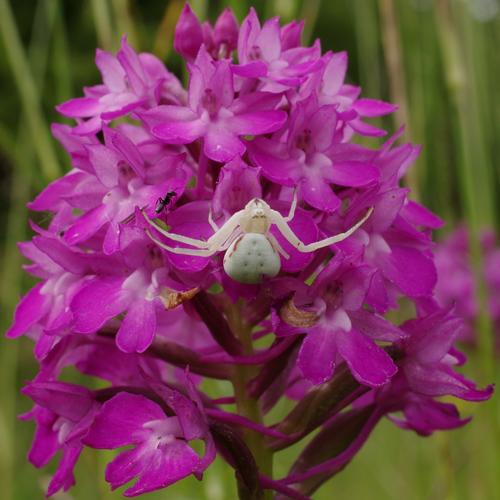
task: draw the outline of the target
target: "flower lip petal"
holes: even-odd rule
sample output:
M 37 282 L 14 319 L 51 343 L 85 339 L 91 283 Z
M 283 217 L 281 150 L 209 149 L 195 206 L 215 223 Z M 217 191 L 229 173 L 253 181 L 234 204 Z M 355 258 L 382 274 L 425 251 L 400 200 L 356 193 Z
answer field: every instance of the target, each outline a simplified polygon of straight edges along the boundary
M 156 331 L 156 317 L 155 304 L 153 300 L 136 299 L 129 308 L 127 313 L 119 328 L 116 339 L 117 345 L 122 351 L 129 353 L 137 352 L 142 353 L 151 345 Z
M 151 421 L 165 419 L 166 415 L 158 404 L 143 396 L 124 392 L 121 392 L 104 403 L 93 423 L 88 434 L 84 440 L 85 444 L 97 449 L 112 449 L 141 441 L 141 435 L 138 431 L 140 431 L 146 423 Z
M 337 351 L 336 338 L 335 332 L 327 328 L 318 325 L 310 330 L 303 342 L 299 353 L 298 364 L 305 377 L 314 384 L 322 384 L 331 378 L 333 374 L 335 366 L 335 359 Z
M 220 128 L 209 128 L 204 140 L 204 151 L 208 158 L 220 162 L 228 162 L 234 159 L 235 157 L 243 155 L 246 149 L 245 145 L 231 130 L 227 130 Z

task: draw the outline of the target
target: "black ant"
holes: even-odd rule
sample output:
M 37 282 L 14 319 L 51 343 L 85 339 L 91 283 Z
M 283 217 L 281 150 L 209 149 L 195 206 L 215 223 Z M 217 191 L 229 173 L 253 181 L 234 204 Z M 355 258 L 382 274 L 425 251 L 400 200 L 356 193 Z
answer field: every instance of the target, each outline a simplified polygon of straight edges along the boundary
M 168 191 L 164 198 L 158 198 L 156 203 L 155 210 L 156 214 L 160 214 L 165 207 L 171 202 L 173 198 L 177 196 L 177 193 L 173 191 Z M 134 220 L 135 214 L 133 213 L 121 221 L 122 224 L 127 224 L 133 220 Z M 143 207 L 140 209 L 142 210 L 146 209 L 149 206 L 147 205 Z
M 168 191 L 164 198 L 158 198 L 157 203 L 156 201 L 155 213 L 160 214 L 163 210 L 171 201 L 177 195 L 175 191 Z

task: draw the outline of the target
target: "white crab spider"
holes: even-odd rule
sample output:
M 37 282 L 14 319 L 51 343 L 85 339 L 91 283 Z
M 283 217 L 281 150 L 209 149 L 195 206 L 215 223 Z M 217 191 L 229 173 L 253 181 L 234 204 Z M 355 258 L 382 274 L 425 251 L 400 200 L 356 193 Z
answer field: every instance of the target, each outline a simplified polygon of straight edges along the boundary
M 275 225 L 286 240 L 295 248 L 301 252 L 307 253 L 329 246 L 345 239 L 355 232 L 371 215 L 373 208 L 369 209 L 362 219 L 345 232 L 308 244 L 303 243 L 289 227 L 288 222 L 293 219 L 297 203 L 295 195 L 288 216 L 284 217 L 277 211 L 272 209 L 265 201 L 259 198 L 254 198 L 241 210 L 233 214 L 222 227 L 218 228 L 209 214 L 209 221 L 215 232 L 212 236 L 205 241 L 169 232 L 160 227 L 152 220 L 148 216 L 144 210 L 142 212 L 147 222 L 158 232 L 172 240 L 189 245 L 196 248 L 171 247 L 160 241 L 147 228 L 146 233 L 158 246 L 172 253 L 196 256 L 210 256 L 218 252 L 226 251 L 223 263 L 225 272 L 236 281 L 247 284 L 256 284 L 262 281 L 263 276 L 274 277 L 280 272 L 280 255 L 289 258 L 276 239 L 270 232 L 271 225 Z

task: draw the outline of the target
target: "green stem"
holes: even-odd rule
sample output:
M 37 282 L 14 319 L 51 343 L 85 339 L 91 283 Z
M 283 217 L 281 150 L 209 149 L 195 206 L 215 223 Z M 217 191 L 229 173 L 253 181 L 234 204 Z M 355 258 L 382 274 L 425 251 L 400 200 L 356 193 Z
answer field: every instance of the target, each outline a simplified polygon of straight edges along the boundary
M 20 95 L 22 108 L 25 114 L 30 135 L 43 173 L 48 181 L 57 177 L 61 172 L 48 131 L 39 100 L 37 89 L 27 57 L 21 43 L 13 15 L 7 0 L 0 0 L 0 31 L 5 47 L 7 58 L 11 67 L 18 91 Z
M 248 383 L 255 375 L 255 367 L 251 366 L 240 366 L 236 365 L 232 382 L 233 384 L 237 408 L 239 414 L 259 424 L 263 424 L 263 416 L 258 401 L 249 395 L 247 389 Z M 246 430 L 244 434 L 245 441 L 255 459 L 261 473 L 272 479 L 273 474 L 273 459 L 272 452 L 265 444 L 264 436 L 251 430 Z M 242 308 L 242 303 L 240 302 L 227 311 L 228 321 L 234 333 L 239 339 L 243 345 L 245 354 L 250 356 L 253 352 L 252 335 L 251 336 L 252 327 L 243 319 Z M 264 498 L 270 500 L 272 497 L 270 491 L 265 491 Z
M 480 238 L 483 221 L 488 220 L 488 216 L 482 208 L 486 207 L 487 199 L 491 199 L 490 190 L 492 184 L 484 184 L 477 172 L 483 169 L 484 165 L 477 167 L 474 141 L 476 137 L 473 103 L 470 98 L 468 75 L 468 69 L 464 63 L 463 56 L 448 0 L 438 0 L 436 4 L 436 13 L 439 21 L 441 41 L 445 70 L 446 81 L 453 103 L 456 116 L 456 136 L 461 149 L 461 155 L 459 163 L 459 169 L 461 188 L 470 238 L 470 256 L 476 279 L 479 308 L 479 312 L 476 324 L 479 336 L 479 345 L 484 373 L 488 380 L 492 380 L 494 361 L 493 330 L 487 307 L 487 292 L 483 277 L 483 258 Z
M 396 6 L 393 0 L 379 0 L 379 7 L 381 23 L 382 38 L 384 47 L 385 59 L 389 82 L 391 101 L 400 107 L 393 116 L 396 127 L 406 126 L 405 134 L 411 141 L 412 137 L 411 126 L 408 110 L 408 104 L 406 84 L 406 76 L 403 62 L 402 47 L 402 41 L 398 27 L 399 26 Z M 412 192 L 412 198 L 419 200 L 418 169 L 412 168 L 408 172 L 406 181 Z
M 114 34 L 107 0 L 92 0 L 91 3 L 98 41 L 99 45 L 106 50 L 111 50 L 116 48 L 116 38 Z
M 303 35 L 303 44 L 305 45 L 309 43 L 314 32 L 314 30 L 319 13 L 321 5 L 321 0 L 309 0 L 304 2 L 301 9 L 299 18 L 305 20 L 305 23 Z
M 137 32 L 135 28 L 135 25 L 140 23 L 134 23 L 130 10 L 130 5 L 128 0 L 112 0 L 112 6 L 115 20 L 116 18 L 117 31 L 120 36 L 126 35 L 128 43 L 137 50 L 140 48 L 137 37 Z
M 33 166 L 33 139 L 24 132 L 30 117 L 29 112 L 24 112 L 17 130 L 17 140 L 7 139 L 13 142 L 13 147 L 8 151 L 11 164 L 13 168 L 10 186 L 10 198 L 2 259 L 0 290 L 0 302 L 3 313 L 1 322 L 2 332 L 6 329 L 22 290 L 23 275 L 21 266 L 22 258 L 15 243 L 25 239 L 27 230 L 27 213 L 26 204 L 30 197 L 33 181 L 36 177 Z M 0 416 L 0 436 L 3 444 L 0 454 L 0 474 L 3 479 L 2 486 L 3 498 L 14 498 L 16 462 L 15 443 L 16 429 L 18 366 L 19 343 L 3 339 L 0 343 L 0 373 L 2 401 Z M 29 69 L 32 73 L 34 81 L 41 89 L 46 71 L 50 41 L 53 29 L 57 2 L 42 0 L 36 6 L 29 52 Z

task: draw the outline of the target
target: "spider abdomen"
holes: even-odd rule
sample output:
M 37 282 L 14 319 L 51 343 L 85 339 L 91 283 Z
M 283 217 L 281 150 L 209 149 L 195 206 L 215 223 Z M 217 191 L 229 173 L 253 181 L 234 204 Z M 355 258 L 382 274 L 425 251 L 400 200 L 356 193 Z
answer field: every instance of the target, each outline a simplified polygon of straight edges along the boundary
M 226 252 L 223 263 L 225 272 L 233 279 L 241 283 L 250 284 L 256 284 L 262 281 L 263 276 L 273 277 L 278 274 L 281 266 L 279 254 L 273 246 L 268 238 L 265 234 L 257 233 L 245 233 L 237 238 L 231 245 Z

